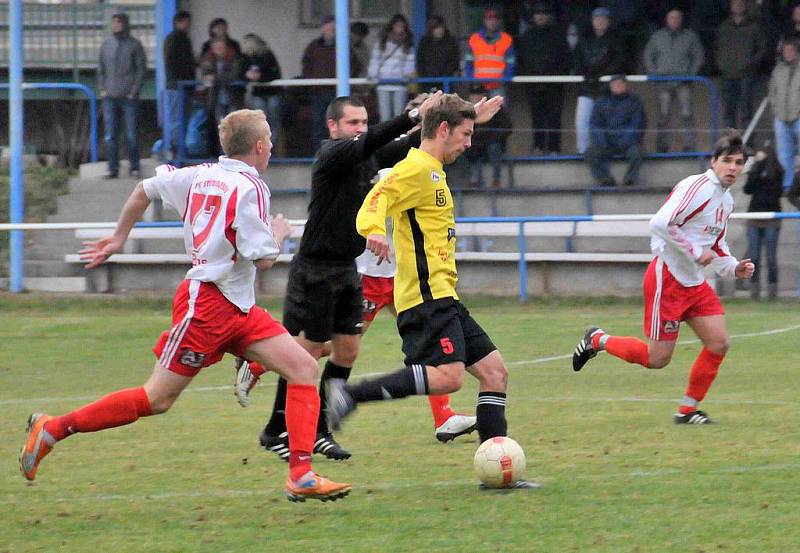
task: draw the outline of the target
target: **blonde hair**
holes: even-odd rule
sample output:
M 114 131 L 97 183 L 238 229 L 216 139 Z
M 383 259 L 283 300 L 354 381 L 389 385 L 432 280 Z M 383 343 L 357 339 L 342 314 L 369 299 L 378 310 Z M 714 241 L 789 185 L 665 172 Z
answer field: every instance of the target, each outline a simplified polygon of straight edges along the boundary
M 228 114 L 219 124 L 219 140 L 225 155 L 231 157 L 249 154 L 256 142 L 263 139 L 268 128 L 266 117 L 262 110 L 241 109 Z

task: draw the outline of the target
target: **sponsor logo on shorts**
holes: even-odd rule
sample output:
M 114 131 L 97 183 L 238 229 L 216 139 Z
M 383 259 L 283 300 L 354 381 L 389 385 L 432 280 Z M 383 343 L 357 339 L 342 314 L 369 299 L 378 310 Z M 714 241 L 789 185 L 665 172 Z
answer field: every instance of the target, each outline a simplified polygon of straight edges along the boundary
M 377 304 L 365 298 L 363 301 L 363 310 L 368 313 L 371 313 L 375 311 L 377 307 Z
M 679 321 L 665 321 L 663 324 L 663 329 L 665 333 L 674 333 L 678 332 L 679 326 Z
M 194 368 L 201 368 L 206 358 L 206 354 L 202 353 L 195 352 L 187 349 L 182 350 L 179 358 L 179 362 L 184 365 Z

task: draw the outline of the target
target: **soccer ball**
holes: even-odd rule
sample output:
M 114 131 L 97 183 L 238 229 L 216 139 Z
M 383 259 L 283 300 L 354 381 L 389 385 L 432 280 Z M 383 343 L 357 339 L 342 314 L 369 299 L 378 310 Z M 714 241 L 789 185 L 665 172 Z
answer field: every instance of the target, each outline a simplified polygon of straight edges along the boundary
M 512 439 L 507 437 L 493 437 L 481 444 L 474 456 L 474 467 L 479 480 L 489 488 L 503 488 L 511 485 L 522 478 L 526 467 L 526 460 L 524 452 L 520 445 Z

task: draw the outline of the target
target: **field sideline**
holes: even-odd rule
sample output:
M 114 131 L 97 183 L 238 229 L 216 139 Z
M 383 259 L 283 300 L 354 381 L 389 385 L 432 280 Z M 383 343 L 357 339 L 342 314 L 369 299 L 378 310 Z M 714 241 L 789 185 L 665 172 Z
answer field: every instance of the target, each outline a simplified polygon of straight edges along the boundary
M 36 482 L 28 485 L 17 472 L 17 456 L 27 415 L 35 409 L 60 414 L 113 390 L 142 384 L 153 366 L 152 344 L 169 323 L 169 302 L 165 299 L 73 298 L 0 295 L 0 503 L 0 552 L 41 551 L 248 551 L 265 549 L 351 551 L 681 551 L 800 551 L 800 530 L 797 525 L 797 474 L 800 469 L 800 398 L 798 382 L 800 315 L 796 304 L 726 301 L 732 348 L 703 408 L 721 424 L 691 428 L 677 427 L 670 422 L 698 346 L 686 327 L 671 367 L 651 372 L 602 354 L 581 373 L 573 374 L 568 357 L 586 325 L 597 323 L 617 334 L 641 335 L 641 308 L 638 301 L 600 300 L 537 301 L 522 307 L 511 299 L 471 298 L 464 300 L 501 349 L 510 369 L 509 434 L 527 450 L 529 477 L 545 484 L 540 491 L 507 493 L 479 492 L 471 468 L 477 435 L 444 446 L 435 442 L 428 404 L 423 397 L 361 407 L 338 437 L 355 455 L 346 463 L 317 460 L 318 471 L 354 483 L 353 495 L 335 504 L 289 504 L 281 494 L 286 465 L 257 447 L 257 434 L 272 405 L 274 382 L 270 377 L 254 393 L 252 407 L 242 410 L 232 397 L 230 359 L 204 370 L 170 413 L 107 432 L 76 436 L 64 442 L 43 463 Z M 366 336 L 354 377 L 392 369 L 403 360 L 392 318 L 381 315 Z M 474 412 L 476 382 L 467 376 L 465 388 L 451 399 L 457 411 Z M 279 304 L 268 303 L 270 309 L 280 314 Z

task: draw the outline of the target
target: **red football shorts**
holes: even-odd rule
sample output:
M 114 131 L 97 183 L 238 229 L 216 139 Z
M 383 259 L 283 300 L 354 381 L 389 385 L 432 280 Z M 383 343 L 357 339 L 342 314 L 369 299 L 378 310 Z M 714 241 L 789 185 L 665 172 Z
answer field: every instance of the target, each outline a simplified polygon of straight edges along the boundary
M 643 286 L 645 304 L 644 325 L 645 336 L 657 341 L 674 341 L 678 339 L 680 322 L 697 317 L 717 315 L 724 315 L 724 309 L 716 293 L 706 281 L 696 286 L 685 287 L 677 281 L 660 258 L 656 257 L 651 261 L 644 275 Z
M 375 277 L 366 275 L 362 275 L 362 284 L 364 303 L 363 321 L 373 321 L 376 316 L 385 306 L 394 304 L 393 292 L 394 288 L 394 277 Z
M 241 356 L 246 348 L 254 342 L 287 332 L 281 323 L 275 321 L 265 309 L 255 305 L 245 314 L 226 298 L 213 283 L 186 280 L 177 288 L 173 301 L 173 326 L 171 330 L 162 334 L 153 349 L 161 365 L 180 375 L 193 377 L 204 367 L 217 363 L 225 353 Z

